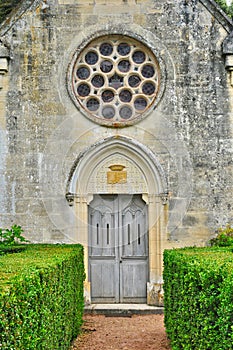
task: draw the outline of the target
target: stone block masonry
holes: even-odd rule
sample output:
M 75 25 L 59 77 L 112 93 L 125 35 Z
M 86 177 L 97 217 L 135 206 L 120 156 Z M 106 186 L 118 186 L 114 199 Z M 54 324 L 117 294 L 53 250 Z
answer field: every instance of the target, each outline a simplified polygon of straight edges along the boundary
M 21 225 L 29 239 L 34 242 L 70 243 L 79 242 L 85 246 L 86 271 L 88 276 L 88 207 L 96 194 L 140 194 L 148 209 L 148 292 L 147 300 L 158 300 L 157 291 L 161 291 L 162 275 L 162 255 L 163 249 L 191 245 L 205 245 L 218 227 L 232 222 L 232 117 L 233 96 L 232 83 L 232 23 L 215 5 L 211 0 L 174 1 L 166 0 L 95 1 L 69 0 L 23 1 L 21 7 L 1 26 L 0 72 L 0 226 L 9 226 L 14 223 Z M 82 52 L 86 52 L 93 43 L 92 51 L 109 61 L 114 60 L 115 75 L 114 79 L 101 69 L 101 63 L 91 63 L 93 76 L 86 78 L 85 87 L 92 87 L 92 95 L 81 96 L 82 103 L 74 103 L 73 86 L 81 86 L 77 76 L 72 81 L 74 62 L 79 62 L 79 67 L 86 65 L 85 56 L 78 61 Z M 117 52 L 120 41 L 125 45 L 130 42 L 130 50 L 147 50 L 147 65 L 158 64 L 157 76 L 151 75 L 148 79 L 151 94 L 155 93 L 155 78 L 159 86 L 154 99 L 145 93 L 142 68 L 144 63 L 135 63 L 133 53 Z M 100 76 L 104 79 L 104 86 L 109 92 L 103 96 L 115 95 L 115 101 L 106 103 L 126 118 L 122 123 L 112 122 L 110 108 L 105 116 L 105 122 L 100 122 L 94 108 L 103 108 L 96 103 L 102 99 Z M 124 166 L 124 181 L 109 184 L 107 174 L 113 165 Z M 99 55 L 100 40 L 112 44 L 116 53 L 109 57 Z M 132 111 L 142 107 L 146 106 L 138 118 L 133 119 Z M 130 86 L 130 75 L 139 80 L 138 88 Z M 91 293 L 90 282 L 87 277 L 86 288 L 87 300 Z M 120 95 L 124 102 L 125 112 L 121 114 Z M 129 62 L 130 68 L 128 72 L 126 64 L 119 66 L 120 60 Z M 98 89 L 91 84 L 95 75 Z M 118 87 L 111 82 L 117 78 Z M 140 95 L 136 103 L 134 93 Z

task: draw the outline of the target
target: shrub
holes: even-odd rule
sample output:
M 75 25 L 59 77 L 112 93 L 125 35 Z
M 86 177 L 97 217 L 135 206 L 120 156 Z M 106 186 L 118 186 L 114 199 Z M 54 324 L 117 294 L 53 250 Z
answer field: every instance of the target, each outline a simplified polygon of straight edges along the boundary
M 0 240 L 1 244 L 8 245 L 13 245 L 24 242 L 30 242 L 24 238 L 22 234 L 24 232 L 21 226 L 17 225 L 13 225 L 10 229 L 4 229 L 0 228 Z
M 82 320 L 83 308 L 84 304 L 83 293 L 84 268 L 83 263 L 83 248 L 78 245 L 73 246 L 65 245 L 58 246 L 40 245 L 27 245 L 26 251 L 15 254 L 8 254 L 0 257 L 0 347 L 4 350 L 14 349 L 21 350 L 64 350 L 68 349 L 72 340 L 77 336 Z
M 213 246 L 221 246 L 219 247 L 232 246 L 233 244 L 233 228 L 229 225 L 227 225 L 226 228 L 219 228 L 218 231 L 217 237 L 214 238 L 210 240 L 210 245 Z
M 177 350 L 185 349 L 186 350 L 227 350 L 232 349 L 233 337 L 232 321 L 233 317 L 233 257 L 232 248 L 188 248 L 190 249 L 167 250 L 164 254 L 164 260 L 165 324 L 168 337 L 171 341 L 172 349 Z
M 5 245 L 0 243 L 0 256 L 4 254 L 11 253 L 17 253 L 26 249 L 26 246 L 25 245 L 21 245 L 11 246 Z

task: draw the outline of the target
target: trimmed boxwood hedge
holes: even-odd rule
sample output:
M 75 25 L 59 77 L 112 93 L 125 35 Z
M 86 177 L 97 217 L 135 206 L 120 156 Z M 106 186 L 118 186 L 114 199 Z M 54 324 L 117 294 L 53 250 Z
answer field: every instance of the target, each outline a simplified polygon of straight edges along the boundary
M 79 245 L 29 245 L 23 252 L 7 254 L 0 256 L 0 348 L 4 350 L 41 350 L 64 350 L 69 349 L 71 341 L 77 336 L 81 325 L 84 305 L 83 290 L 84 273 L 83 254 L 83 248 Z
M 0 243 L 0 255 L 8 254 L 12 253 L 16 253 L 24 250 L 28 247 L 25 245 L 18 245 L 18 244 L 10 246 L 6 245 Z
M 233 248 L 197 248 L 166 250 L 164 253 L 164 261 L 165 323 L 166 331 L 168 336 L 171 341 L 172 350 L 228 350 L 233 349 Z

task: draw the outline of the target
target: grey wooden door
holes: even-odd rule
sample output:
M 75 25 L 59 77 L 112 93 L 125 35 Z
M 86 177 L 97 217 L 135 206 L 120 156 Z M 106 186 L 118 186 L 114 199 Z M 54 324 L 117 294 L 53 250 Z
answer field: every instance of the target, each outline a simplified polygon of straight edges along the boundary
M 91 284 L 91 292 L 92 302 L 109 303 L 141 303 L 146 302 L 146 287 L 148 279 L 148 222 L 147 205 L 142 199 L 142 195 L 95 195 L 93 200 L 89 206 L 89 277 Z

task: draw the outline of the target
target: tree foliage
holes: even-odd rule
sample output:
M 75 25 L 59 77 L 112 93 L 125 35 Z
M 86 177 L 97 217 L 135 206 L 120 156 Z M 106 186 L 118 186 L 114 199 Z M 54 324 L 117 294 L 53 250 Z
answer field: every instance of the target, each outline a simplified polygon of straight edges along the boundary
M 233 3 L 232 1 L 231 5 L 228 6 L 226 2 L 226 0 L 215 0 L 216 2 L 227 15 L 231 18 L 233 18 Z
M 1 0 L 0 3 L 0 24 L 7 16 L 22 0 Z

